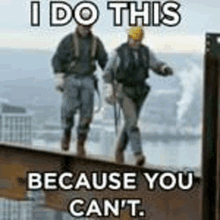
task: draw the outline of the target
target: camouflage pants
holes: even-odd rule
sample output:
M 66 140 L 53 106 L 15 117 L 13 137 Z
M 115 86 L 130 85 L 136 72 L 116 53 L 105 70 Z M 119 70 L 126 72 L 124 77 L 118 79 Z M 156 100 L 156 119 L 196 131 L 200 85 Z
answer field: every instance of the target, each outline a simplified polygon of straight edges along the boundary
M 136 154 L 141 154 L 142 152 L 142 147 L 140 131 L 138 127 L 138 122 L 141 110 L 142 107 L 145 100 L 150 89 L 151 88 L 147 88 L 146 92 L 144 93 L 136 99 L 134 99 L 124 91 L 124 88 L 120 93 L 118 99 L 118 101 L 123 113 L 125 123 L 118 137 L 117 144 L 117 150 L 121 152 L 125 150 L 128 143 L 128 141 L 130 141 L 133 153 Z M 132 94 L 133 91 L 128 91 Z
M 89 130 L 90 124 L 92 121 L 93 116 L 94 98 L 94 79 L 90 76 L 84 77 L 80 77 L 80 78 L 73 75 L 69 75 L 65 80 L 65 81 L 62 104 L 62 110 L 61 114 L 62 128 L 67 131 L 67 130 L 71 130 L 74 125 L 74 117 L 78 109 L 80 117 L 79 118 L 79 122 L 77 130 L 78 135 L 81 134 L 87 134 Z

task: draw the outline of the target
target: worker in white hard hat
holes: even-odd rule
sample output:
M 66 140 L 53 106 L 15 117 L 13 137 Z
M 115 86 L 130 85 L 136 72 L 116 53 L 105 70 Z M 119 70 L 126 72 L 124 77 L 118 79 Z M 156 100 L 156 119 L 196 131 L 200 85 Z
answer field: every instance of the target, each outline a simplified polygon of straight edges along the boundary
M 91 32 L 92 25 L 85 25 L 77 24 L 75 32 L 68 34 L 60 43 L 52 60 L 52 65 L 54 70 L 56 82 L 56 88 L 63 92 L 63 97 L 61 114 L 63 133 L 61 144 L 63 150 L 68 151 L 70 147 L 71 135 L 71 131 L 74 125 L 74 117 L 78 109 L 80 115 L 79 122 L 77 129 L 77 152 L 79 156 L 86 157 L 85 144 L 93 117 L 94 103 L 94 90 L 97 89 L 97 81 L 94 75 L 96 68 L 96 62 L 97 60 L 99 65 L 103 70 L 107 62 L 107 54 L 101 40 Z M 88 10 L 85 9 L 82 15 L 86 20 L 88 16 Z
M 148 47 L 142 44 L 144 33 L 143 29 L 140 27 L 131 27 L 128 33 L 128 40 L 117 48 L 107 63 L 104 74 L 104 80 L 111 89 L 113 88 L 117 91 L 113 91 L 106 97 L 106 101 L 110 104 L 113 104 L 116 98 L 123 113 L 125 123 L 118 137 L 116 146 L 115 159 L 117 163 L 124 163 L 124 152 L 129 141 L 130 141 L 135 160 L 135 164 L 139 166 L 143 166 L 146 160 L 142 148 L 140 132 L 138 125 L 138 121 L 143 104 L 150 90 L 150 86 L 146 82 L 146 80 L 149 76 L 149 69 L 152 69 L 156 73 L 162 76 L 168 76 L 173 74 L 173 70 L 163 62 L 159 61 Z

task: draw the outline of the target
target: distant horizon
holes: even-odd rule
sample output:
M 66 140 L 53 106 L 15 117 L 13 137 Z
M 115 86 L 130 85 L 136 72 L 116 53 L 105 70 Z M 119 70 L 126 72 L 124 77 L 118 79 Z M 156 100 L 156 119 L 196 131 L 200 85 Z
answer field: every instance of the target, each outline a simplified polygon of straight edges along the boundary
M 49 48 L 39 48 L 23 47 L 9 47 L 5 46 L 7 47 L 0 47 L 0 50 L 15 50 L 19 51 L 17 50 L 29 51 L 42 52 L 40 51 L 44 52 L 48 52 L 55 53 L 53 52 L 57 49 L 55 48 L 54 50 Z M 166 54 L 174 54 L 178 53 L 185 54 L 196 54 L 201 55 L 204 53 L 201 51 L 193 51 L 195 50 L 191 51 L 163 51 L 157 50 L 157 54 L 159 51 L 159 53 Z M 110 52 L 110 50 L 107 50 L 107 52 Z
M 206 33 L 218 33 L 220 16 L 219 10 L 220 6 L 220 1 L 208 0 L 199 0 L 180 0 L 181 5 L 180 9 L 181 17 L 181 21 L 177 26 L 169 27 L 162 25 L 156 27 L 154 26 L 148 26 L 144 27 L 145 35 L 143 42 L 155 51 L 155 53 L 195 53 L 200 54 L 205 52 L 205 37 Z M 39 27 L 33 27 L 30 23 L 30 2 L 26 0 L 17 1 L 15 0 L 5 1 L 1 0 L 0 3 L 1 16 L 5 18 L 0 21 L 1 26 L 0 31 L 0 48 L 12 48 L 51 51 L 55 51 L 58 45 L 65 35 L 74 31 L 77 25 L 74 21 L 74 18 L 68 25 L 57 27 L 51 27 L 49 23 L 49 14 L 50 10 L 48 2 L 41 2 L 41 21 Z M 98 21 L 93 27 L 94 34 L 99 36 L 105 46 L 107 51 L 110 51 L 117 47 L 123 42 L 127 40 L 127 35 L 129 28 L 129 23 L 126 21 L 128 17 L 128 13 L 124 11 L 123 16 L 124 21 L 122 26 L 116 27 L 112 24 L 113 19 L 113 15 L 112 11 L 107 9 L 106 1 L 96 0 L 92 1 L 97 4 L 100 10 L 100 17 Z M 72 1 L 68 0 L 68 1 L 72 6 L 81 0 Z M 141 7 L 141 2 L 139 2 L 138 7 Z

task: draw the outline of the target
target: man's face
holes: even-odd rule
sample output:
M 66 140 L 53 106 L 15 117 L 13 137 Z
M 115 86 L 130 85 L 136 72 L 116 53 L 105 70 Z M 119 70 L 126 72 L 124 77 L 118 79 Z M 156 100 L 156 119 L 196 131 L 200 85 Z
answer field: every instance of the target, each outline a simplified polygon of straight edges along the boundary
M 133 48 L 139 48 L 139 47 L 141 43 L 141 41 L 139 40 L 134 40 L 130 37 L 129 36 L 128 42 L 129 46 Z
M 78 29 L 79 34 L 83 37 L 85 37 L 89 34 L 91 30 L 91 26 L 85 26 L 79 25 L 77 29 Z

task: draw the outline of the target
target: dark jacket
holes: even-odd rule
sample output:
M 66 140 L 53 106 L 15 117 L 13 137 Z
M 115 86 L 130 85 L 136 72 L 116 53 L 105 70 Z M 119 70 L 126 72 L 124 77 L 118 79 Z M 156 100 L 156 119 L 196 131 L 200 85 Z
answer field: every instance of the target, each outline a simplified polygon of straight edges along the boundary
M 82 74 L 89 75 L 93 74 L 96 69 L 96 66 L 94 60 L 97 60 L 101 68 L 104 69 L 105 66 L 107 62 L 107 54 L 101 41 L 97 36 L 96 39 L 96 44 L 97 44 L 94 58 L 91 57 L 92 42 L 92 37 L 95 37 L 91 34 L 89 34 L 89 35 L 85 37 L 81 37 L 77 32 L 74 33 L 77 34 L 77 35 L 79 43 L 79 57 L 77 57 L 76 58 L 74 49 L 75 47 L 73 37 L 73 33 L 72 33 L 68 35 L 63 39 L 59 45 L 55 54 L 52 59 L 52 64 L 55 75 L 57 73 L 65 73 L 66 75 L 73 74 Z
M 140 100 L 145 98 L 150 90 L 150 86 L 144 81 L 149 77 L 148 73 L 149 69 L 153 70 L 156 73 L 160 75 L 165 76 L 165 74 L 161 70 L 164 65 L 167 65 L 163 62 L 162 62 L 155 57 L 153 52 L 146 46 L 142 45 L 137 49 L 129 47 L 128 43 L 124 43 L 116 49 L 113 55 L 109 60 L 107 65 L 105 71 L 103 78 L 106 83 L 112 83 L 115 78 L 119 83 L 123 85 L 122 88 L 122 93 L 134 100 Z
M 116 74 L 116 80 L 119 82 L 126 84 L 126 83 L 131 84 L 137 84 L 144 83 L 145 78 L 148 78 L 149 62 L 149 48 L 141 44 L 139 49 L 133 49 L 129 47 L 127 43 L 125 43 L 120 46 L 117 50 L 120 60 L 121 61 Z

